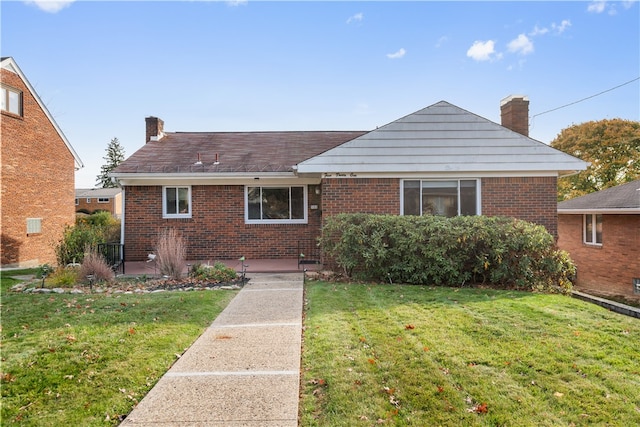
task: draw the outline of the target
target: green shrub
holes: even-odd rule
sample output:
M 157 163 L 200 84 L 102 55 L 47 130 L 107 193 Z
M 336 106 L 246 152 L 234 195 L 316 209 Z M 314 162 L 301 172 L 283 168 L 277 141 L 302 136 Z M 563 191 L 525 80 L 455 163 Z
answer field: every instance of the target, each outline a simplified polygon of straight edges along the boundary
M 99 243 L 112 242 L 120 242 L 120 222 L 116 219 L 108 212 L 98 212 L 87 217 L 77 218 L 75 226 L 68 226 L 63 233 L 63 237 L 59 243 L 55 247 L 56 256 L 58 265 L 63 266 L 72 263 L 82 263 L 86 247 L 96 248 Z
M 79 275 L 79 268 L 74 266 L 68 267 L 59 267 L 54 270 L 47 278 L 46 283 L 53 287 L 72 287 L 77 283 Z
M 215 262 L 213 266 L 202 264 L 194 264 L 191 268 L 190 275 L 197 280 L 208 281 L 216 283 L 224 283 L 233 281 L 237 279 L 237 272 L 233 269 L 220 262 Z
M 464 216 L 449 218 L 434 216 L 409 216 L 354 214 L 341 214 L 329 218 L 324 226 L 320 242 L 324 255 L 344 269 L 345 275 L 362 280 L 390 281 L 399 283 L 462 286 L 473 284 L 567 292 L 571 287 L 570 281 L 576 270 L 567 254 L 557 250 L 553 237 L 542 226 L 511 218 L 476 216 Z

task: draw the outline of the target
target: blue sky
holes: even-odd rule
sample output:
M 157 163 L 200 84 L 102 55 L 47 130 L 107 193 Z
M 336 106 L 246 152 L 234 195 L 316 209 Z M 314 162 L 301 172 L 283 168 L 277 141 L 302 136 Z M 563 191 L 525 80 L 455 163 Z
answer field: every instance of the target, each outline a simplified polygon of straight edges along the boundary
M 549 144 L 566 126 L 613 117 L 640 121 L 640 5 L 634 1 L 598 2 L 420 1 L 407 2 L 117 1 L 3 1 L 0 5 L 1 27 L 0 54 L 14 57 L 86 166 L 75 174 L 77 188 L 94 187 L 110 140 L 117 136 L 128 157 L 145 143 L 144 117 L 157 116 L 164 120 L 166 131 L 330 130 L 370 130 L 443 100 L 498 123 L 500 99 L 516 93 L 530 98 L 530 137 Z M 546 112 L 589 97 L 588 99 L 551 112 Z

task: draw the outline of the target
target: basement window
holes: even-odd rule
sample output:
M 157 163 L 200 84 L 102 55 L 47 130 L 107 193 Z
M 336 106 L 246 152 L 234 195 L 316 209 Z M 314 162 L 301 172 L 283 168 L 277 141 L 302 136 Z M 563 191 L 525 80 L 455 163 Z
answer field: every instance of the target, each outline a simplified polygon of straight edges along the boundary
M 20 116 L 22 116 L 22 92 L 16 89 L 10 88 L 2 85 L 1 92 L 1 98 L 0 102 L 1 106 L 1 110 L 10 113 Z
M 42 232 L 42 226 L 41 228 L 42 219 L 40 218 L 27 218 L 26 222 L 27 234 L 38 234 Z

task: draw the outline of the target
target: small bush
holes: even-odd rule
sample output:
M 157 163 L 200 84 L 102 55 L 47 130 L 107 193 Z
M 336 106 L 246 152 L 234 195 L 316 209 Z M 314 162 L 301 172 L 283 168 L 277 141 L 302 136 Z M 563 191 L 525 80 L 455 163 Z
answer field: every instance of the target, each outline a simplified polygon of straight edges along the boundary
M 75 285 L 78 280 L 79 268 L 74 266 L 70 266 L 68 267 L 59 267 L 54 270 L 47 278 L 47 283 L 53 287 L 71 287 Z
M 106 261 L 104 257 L 93 249 L 88 248 L 84 256 L 84 258 L 80 268 L 79 276 L 81 281 L 88 281 L 87 276 L 92 275 L 94 280 L 97 282 L 112 282 L 116 276 Z
M 220 262 L 215 262 L 213 266 L 201 264 L 194 264 L 191 269 L 190 275 L 197 280 L 208 281 L 216 283 L 224 283 L 233 281 L 237 279 L 237 272 L 233 269 Z
M 161 232 L 155 249 L 157 266 L 161 274 L 169 277 L 173 279 L 180 279 L 186 263 L 186 246 L 183 237 L 177 233 L 176 229 L 168 229 Z
M 345 274 L 356 279 L 415 284 L 429 284 L 455 286 L 482 284 L 497 287 L 512 287 L 525 289 L 567 292 L 571 287 L 571 279 L 575 273 L 575 268 L 567 254 L 557 250 L 553 237 L 542 226 L 511 218 L 500 217 L 466 216 L 447 218 L 435 216 L 408 216 L 353 214 L 340 214 L 328 219 L 324 227 L 320 241 L 324 254 L 344 270 Z
M 58 243 L 55 248 L 56 256 L 58 265 L 66 265 L 72 263 L 82 263 L 86 246 L 96 247 L 99 243 L 120 241 L 120 222 L 116 219 L 108 212 L 99 212 L 89 216 L 77 219 L 75 226 L 68 226 L 63 233 L 63 238 Z

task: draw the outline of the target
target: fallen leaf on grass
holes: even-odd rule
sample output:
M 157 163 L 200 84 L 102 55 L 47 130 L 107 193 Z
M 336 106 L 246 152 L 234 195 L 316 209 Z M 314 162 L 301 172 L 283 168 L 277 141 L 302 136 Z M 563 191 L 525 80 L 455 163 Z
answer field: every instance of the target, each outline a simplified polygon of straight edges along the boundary
M 2 373 L 1 372 L 0 377 L 3 382 L 13 382 L 15 381 L 15 377 L 10 373 Z
M 369 358 L 368 361 L 370 364 L 374 365 L 376 363 L 375 359 Z
M 488 411 L 487 405 L 486 403 L 482 403 L 480 404 L 473 406 L 475 407 L 469 408 L 466 410 L 469 412 L 481 414 L 489 412 Z
M 560 392 L 555 392 L 554 395 L 556 397 L 562 397 L 564 394 Z
M 407 324 L 406 326 L 405 324 L 405 329 L 408 330 L 416 329 L 414 328 L 416 327 L 412 324 Z

